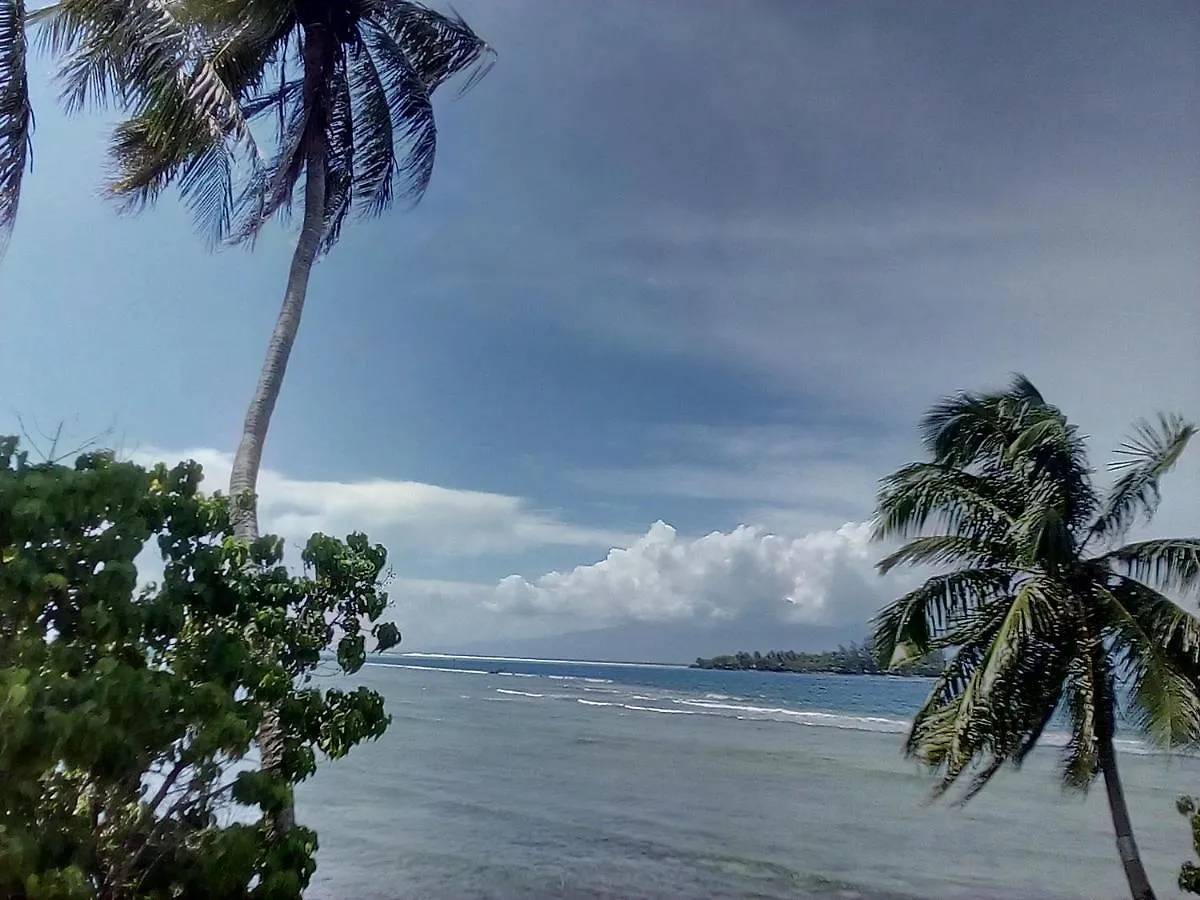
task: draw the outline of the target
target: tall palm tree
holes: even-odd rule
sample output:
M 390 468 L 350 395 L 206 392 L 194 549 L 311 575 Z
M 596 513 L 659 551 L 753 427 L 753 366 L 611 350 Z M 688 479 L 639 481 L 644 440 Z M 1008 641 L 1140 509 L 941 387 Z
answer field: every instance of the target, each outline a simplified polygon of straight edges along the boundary
M 904 467 L 883 481 L 878 501 L 875 537 L 908 541 L 878 565 L 884 573 L 901 564 L 938 566 L 943 571 L 883 609 L 876 618 L 875 642 L 885 666 L 941 648 L 953 654 L 918 714 L 906 741 L 906 751 L 941 774 L 935 793 L 945 792 L 967 773 L 966 802 L 1007 762 L 1019 767 L 1057 714 L 1070 728 L 1061 772 L 1066 786 L 1082 790 L 1103 774 L 1120 858 L 1134 899 L 1149 900 L 1154 896 L 1134 839 L 1113 746 L 1123 694 L 1130 723 L 1166 746 L 1200 740 L 1200 622 L 1162 592 L 1195 593 L 1200 586 L 1200 537 L 1119 543 L 1138 519 L 1150 519 L 1159 502 L 1159 479 L 1172 468 L 1197 429 L 1175 415 L 1142 424 L 1117 454 L 1115 483 L 1105 492 L 1094 484 L 1079 431 L 1023 377 L 1017 377 L 1007 391 L 959 395 L 933 406 L 920 427 L 931 459 Z
M 246 416 L 230 479 L 230 494 L 241 501 L 234 514 L 235 533 L 250 540 L 259 536 L 255 490 L 266 436 L 299 326 L 312 267 L 319 255 L 335 245 L 347 214 L 379 215 L 399 197 L 417 201 L 430 183 L 438 137 L 431 99 L 434 90 L 460 71 L 472 70 L 463 91 L 486 73 L 492 52 L 460 17 L 440 14 L 412 0 L 62 0 L 38 12 L 48 49 L 62 56 L 67 107 L 116 98 L 132 114 L 116 128 L 110 148 L 115 165 L 112 192 L 136 209 L 155 200 L 164 189 L 175 183 L 212 243 L 252 241 L 271 218 L 289 212 L 297 186 L 303 185 L 302 222 L 278 317 Z M 277 711 L 267 710 L 259 736 L 264 768 L 279 767 L 284 755 Z M 255 120 L 274 118 L 275 148 L 269 160 L 259 151 Z M 271 823 L 278 832 L 295 823 L 291 804 Z
M 464 91 L 486 72 L 492 52 L 461 18 L 441 14 L 409 0 L 107 0 L 62 0 L 38 15 L 47 23 L 50 47 L 74 61 L 66 71 L 69 97 L 77 104 L 98 85 L 133 84 L 121 97 L 133 114 L 116 128 L 111 148 L 116 170 L 111 190 L 136 208 L 155 199 L 168 185 L 177 184 L 211 241 L 251 242 L 271 218 L 290 211 L 294 192 L 302 185 L 302 221 L 279 314 L 246 418 L 230 481 L 231 495 L 253 495 L 266 435 L 301 318 L 312 266 L 338 240 L 343 222 L 352 210 L 367 216 L 382 214 L 397 197 L 420 199 L 432 176 L 438 134 L 431 100 L 434 90 L 460 71 L 474 69 Z M 139 51 L 137 77 L 113 73 L 113 45 L 124 45 L 132 37 L 155 52 Z M 253 122 L 269 116 L 275 120 L 275 149 L 269 161 L 259 154 Z M 248 502 L 236 517 L 239 535 L 258 536 L 256 506 Z M 118 67 L 131 65 L 118 53 Z

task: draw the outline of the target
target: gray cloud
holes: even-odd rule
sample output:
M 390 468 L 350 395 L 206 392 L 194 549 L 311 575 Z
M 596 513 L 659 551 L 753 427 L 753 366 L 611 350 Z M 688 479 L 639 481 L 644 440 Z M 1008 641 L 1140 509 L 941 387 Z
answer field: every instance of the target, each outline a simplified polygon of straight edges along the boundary
M 450 254 L 459 290 L 474 276 L 531 298 L 530 315 L 558 317 L 592 339 L 616 340 L 647 354 L 682 354 L 751 373 L 823 412 L 834 408 L 872 424 L 878 449 L 861 463 L 885 471 L 916 452 L 911 430 L 922 409 L 945 392 L 998 384 L 1013 370 L 1024 371 L 1091 434 L 1099 465 L 1133 418 L 1164 407 L 1200 417 L 1200 122 L 1193 113 L 1200 94 L 1200 16 L 1185 2 L 857 3 L 617 2 L 579 6 L 530 1 L 464 8 L 501 50 L 490 91 L 504 97 L 471 126 L 487 155 L 472 163 L 482 191 L 500 190 L 511 204 L 516 228 L 486 230 L 505 250 L 465 276 L 470 244 Z M 702 464 L 683 458 L 635 472 L 605 472 L 613 489 L 760 499 L 773 478 L 783 493 L 805 480 L 780 462 Z M 1193 454 L 1169 487 L 1162 528 L 1196 530 L 1196 515 L 1171 498 L 1200 495 L 1200 467 Z M 827 484 L 817 464 L 808 480 Z

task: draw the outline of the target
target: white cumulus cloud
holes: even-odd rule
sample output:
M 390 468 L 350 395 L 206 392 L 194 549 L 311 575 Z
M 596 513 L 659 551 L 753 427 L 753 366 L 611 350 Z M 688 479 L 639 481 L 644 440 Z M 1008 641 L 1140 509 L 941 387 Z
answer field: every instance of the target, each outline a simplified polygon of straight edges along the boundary
M 643 621 L 647 622 L 720 620 L 754 616 L 785 622 L 822 623 L 859 620 L 878 604 L 881 586 L 871 567 L 876 555 L 869 542 L 869 525 L 852 523 L 790 539 L 747 525 L 694 538 L 681 537 L 672 526 L 660 521 L 626 548 L 612 549 L 604 559 L 563 572 L 555 571 L 530 579 L 515 574 L 500 581 L 486 604 L 491 610 L 535 616 L 558 615 L 593 622 Z

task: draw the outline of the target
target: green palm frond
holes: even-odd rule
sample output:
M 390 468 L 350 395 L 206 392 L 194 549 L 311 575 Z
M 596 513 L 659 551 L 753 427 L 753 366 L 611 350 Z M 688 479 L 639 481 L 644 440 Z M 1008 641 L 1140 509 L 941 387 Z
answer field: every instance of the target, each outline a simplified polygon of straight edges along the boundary
M 420 198 L 430 183 L 436 154 L 437 134 L 429 83 L 421 77 L 418 70 L 392 34 L 382 27 L 372 27 L 364 30 L 385 93 L 382 99 L 386 104 L 393 131 L 391 139 L 403 151 L 395 160 L 395 169 L 404 179 L 402 194 L 415 200 Z M 366 207 L 369 211 L 385 209 L 387 205 L 378 203 Z M 389 191 L 388 204 L 393 195 Z
M 964 392 L 936 403 L 922 420 L 920 428 L 924 443 L 937 462 L 958 467 L 964 467 L 985 457 L 1000 457 L 1028 424 L 1027 416 L 1030 410 L 1045 408 L 1045 401 L 1035 387 L 1024 376 L 1016 375 L 1007 390 L 989 394 Z
M 383 26 L 409 61 L 409 67 L 420 79 L 430 92 L 455 75 L 473 69 L 460 89 L 460 94 L 472 88 L 487 72 L 495 58 L 494 52 L 458 14 L 446 15 L 436 12 L 423 4 L 406 0 L 365 0 L 369 11 L 368 16 Z
M 1091 535 L 1100 539 L 1113 539 L 1125 534 L 1138 519 L 1149 520 L 1157 509 L 1160 497 L 1159 480 L 1172 469 L 1196 432 L 1196 426 L 1179 415 L 1160 414 L 1156 423 L 1145 421 L 1139 423 L 1134 433 L 1116 452 L 1118 458 L 1110 465 L 1110 469 L 1121 473 L 1109 492 L 1091 529 Z
M 930 565 L 941 566 L 955 564 L 977 568 L 1013 564 L 1011 544 L 998 540 L 958 534 L 943 535 L 930 535 L 912 539 L 900 548 L 877 563 L 877 568 L 883 575 L 900 565 Z
M 1173 539 L 1155 539 L 1128 544 L 1095 558 L 1095 562 L 1110 567 L 1115 571 L 1164 591 L 1182 594 L 1189 594 L 1200 591 L 1200 538 L 1177 538 Z
M 885 607 L 874 617 L 874 644 L 882 667 L 892 667 L 908 660 L 922 657 L 938 646 L 941 638 L 953 634 L 980 611 L 1003 596 L 1011 577 L 1011 571 L 1003 568 L 960 570 L 930 578 L 924 584 Z
M 326 77 L 325 88 L 328 106 L 325 125 L 326 139 L 326 182 L 323 249 L 327 250 L 335 244 L 340 236 L 342 223 L 351 206 L 356 150 L 356 118 L 345 56 L 336 61 Z
M 1068 566 L 1077 558 L 1077 545 L 1061 501 L 1057 503 L 1036 496 L 1036 492 L 1031 491 L 1031 501 L 1017 519 L 1008 536 L 1018 566 L 1028 570 Z
M 992 639 L 990 651 L 983 667 L 982 690 L 990 693 L 1005 674 L 1021 664 L 1021 655 L 1030 655 L 1030 646 L 1046 637 L 1063 631 L 1059 619 L 1065 605 L 1053 582 L 1045 578 L 1029 578 L 1016 587 L 1004 617 Z
M 1097 740 L 1099 719 L 1103 711 L 1099 683 L 1106 677 L 1104 672 L 1097 670 L 1090 647 L 1086 647 L 1072 659 L 1063 694 L 1063 702 L 1070 724 L 1070 738 L 1064 751 L 1062 776 L 1064 785 L 1072 790 L 1085 791 L 1094 780 L 1098 764 Z
M 158 107 L 160 98 L 183 92 L 189 119 L 203 124 L 213 138 L 229 134 L 253 146 L 254 139 L 241 108 L 236 84 L 231 84 L 231 72 L 218 70 L 205 35 L 189 18 L 189 4 L 160 0 L 62 0 L 33 14 L 45 47 L 64 60 L 59 74 L 64 84 L 62 98 L 69 112 L 91 105 L 106 105 L 114 101 L 144 109 Z
M 1049 613 L 1035 608 L 1046 600 L 1034 588 L 1013 597 L 998 626 L 975 636 L 946 669 L 955 670 L 954 685 L 941 679 L 917 716 L 907 744 L 907 751 L 941 773 L 934 796 L 947 792 L 965 775 L 971 780 L 957 802 L 966 803 L 1006 764 L 1020 765 L 1053 717 L 1070 656 L 1063 647 L 1044 639 L 1037 623 Z
M 1121 579 L 1118 584 L 1097 594 L 1113 652 L 1117 658 L 1132 688 L 1132 720 L 1159 744 L 1167 747 L 1200 741 L 1200 696 L 1197 692 L 1196 674 L 1200 671 L 1200 621 L 1156 591 L 1132 579 Z
M 30 146 L 33 118 L 28 91 L 24 0 L 0 0 L 0 255 L 6 246 L 17 216 L 22 182 L 30 157 Z
M 357 149 L 353 182 L 354 198 L 367 215 L 378 215 L 390 206 L 393 193 L 393 179 L 399 165 L 395 150 L 396 123 L 392 115 L 391 98 L 378 69 L 364 43 L 350 48 L 348 62 L 350 69 L 355 111 L 353 139 Z M 404 102 L 401 95 L 396 101 Z
M 980 536 L 1001 535 L 1011 527 L 1017 507 L 1012 497 L 1005 495 L 1006 485 L 962 470 L 936 463 L 917 463 L 904 467 L 882 481 L 873 528 L 873 536 L 876 540 L 914 536 L 928 526 L 953 533 L 966 532 Z

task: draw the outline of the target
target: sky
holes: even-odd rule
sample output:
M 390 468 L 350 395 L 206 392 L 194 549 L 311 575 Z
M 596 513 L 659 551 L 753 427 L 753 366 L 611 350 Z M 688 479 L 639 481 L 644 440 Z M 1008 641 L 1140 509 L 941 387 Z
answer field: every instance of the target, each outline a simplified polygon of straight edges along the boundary
M 468 94 L 438 96 L 439 150 L 433 183 L 420 205 L 346 227 L 339 245 L 315 269 L 303 323 L 266 448 L 261 489 L 263 526 L 299 545 L 310 532 L 364 531 L 391 550 L 393 611 L 409 650 L 471 648 L 587 630 L 721 626 L 768 647 L 785 626 L 860 627 L 904 582 L 875 575 L 868 523 L 879 477 L 920 455 L 914 426 L 923 410 L 946 393 L 1001 386 L 1015 370 L 1026 374 L 1092 437 L 1098 469 L 1136 418 L 1167 408 L 1200 419 L 1200 9 L 1188 0 L 851 3 L 745 0 L 457 0 L 455 7 L 498 54 L 494 70 Z M 95 437 L 137 460 L 197 458 L 221 489 L 282 292 L 295 229 L 280 224 L 249 250 L 209 251 L 173 198 L 136 217 L 122 216 L 100 196 L 106 121 L 62 117 L 44 60 L 35 73 L 36 148 L 16 231 L 0 267 L 0 431 L 53 432 L 61 422 L 67 444 Z M 1200 445 L 1172 477 L 1153 534 L 1200 533 Z

